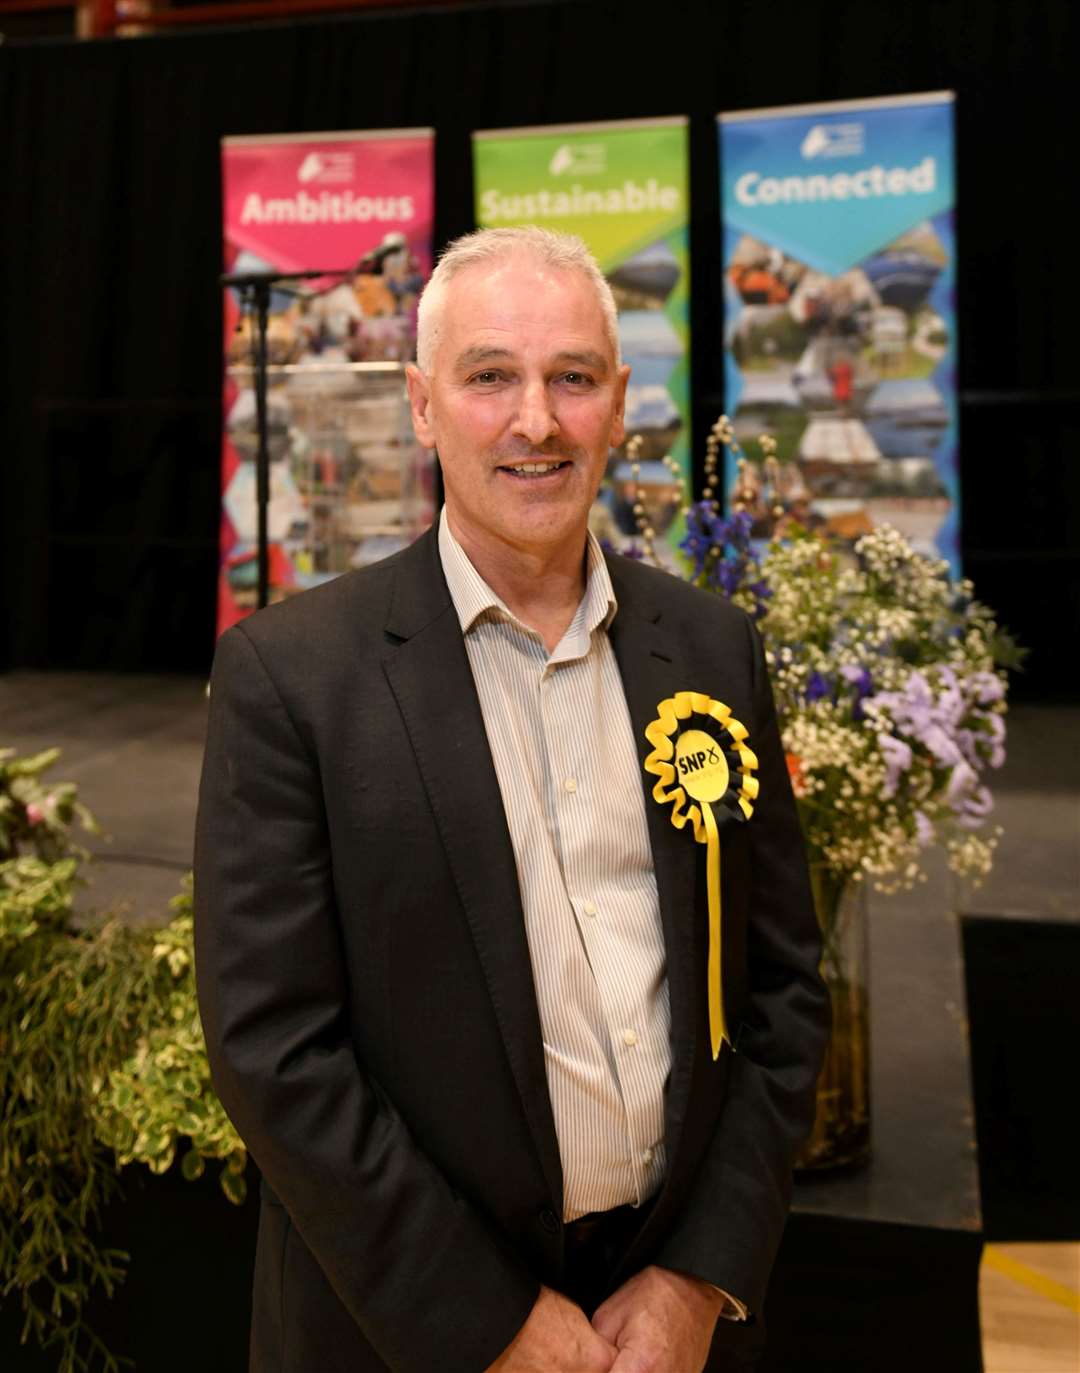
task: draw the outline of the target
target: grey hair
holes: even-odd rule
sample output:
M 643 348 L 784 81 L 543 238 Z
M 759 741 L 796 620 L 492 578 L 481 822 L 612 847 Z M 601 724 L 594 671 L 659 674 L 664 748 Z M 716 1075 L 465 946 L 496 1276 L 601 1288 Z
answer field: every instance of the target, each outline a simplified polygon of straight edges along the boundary
M 418 305 L 417 334 L 417 362 L 421 371 L 430 375 L 439 332 L 446 289 L 455 276 L 472 266 L 489 264 L 520 254 L 558 270 L 581 272 L 593 286 L 603 313 L 605 328 L 617 363 L 621 360 L 616 305 L 610 286 L 585 242 L 578 236 L 533 225 L 478 230 L 459 237 L 447 245 L 421 295 Z

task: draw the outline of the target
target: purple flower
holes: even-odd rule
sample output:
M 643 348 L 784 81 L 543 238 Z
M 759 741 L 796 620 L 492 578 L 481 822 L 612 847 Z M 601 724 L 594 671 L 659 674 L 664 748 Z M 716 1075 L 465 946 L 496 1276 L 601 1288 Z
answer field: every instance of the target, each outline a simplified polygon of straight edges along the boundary
M 957 818 L 957 822 L 960 827 L 971 830 L 980 828 L 993 809 L 993 799 L 988 789 L 984 786 L 978 786 L 971 791 L 965 801 L 961 812 Z
M 981 742 L 989 747 L 988 762 L 990 767 L 998 768 L 1004 763 L 1006 755 L 1004 746 L 1005 732 L 1005 724 L 1003 718 L 994 712 L 980 716 L 980 721 L 989 737 L 982 735 Z
M 883 796 L 887 799 L 895 795 L 901 774 L 910 768 L 912 761 L 912 749 L 904 742 L 892 734 L 882 733 L 876 737 L 886 761 L 886 778 Z
M 962 812 L 969 795 L 977 783 L 977 775 L 972 767 L 961 759 L 954 765 L 946 786 L 945 801 L 958 815 Z
M 917 841 L 920 847 L 925 848 L 932 844 L 934 839 L 934 830 L 932 824 L 921 810 L 915 810 L 914 817 Z
M 978 736 L 974 730 L 964 728 L 956 731 L 955 738 L 956 743 L 964 760 L 976 768 L 981 764 L 978 752 Z
M 941 710 L 928 681 L 920 671 L 912 671 L 902 692 L 884 692 L 867 699 L 866 704 L 884 708 L 893 721 L 899 732 L 920 743 L 945 767 L 954 767 L 963 761 L 960 750 L 951 734 L 954 724 L 955 707 L 963 704 L 962 699 L 950 700 L 949 676 L 955 684 L 955 675 L 950 672 L 946 678 L 947 689 L 942 698 L 948 701 L 947 709 Z
M 1000 701 L 1004 697 L 1005 689 L 1003 684 L 996 674 L 988 672 L 978 672 L 971 677 L 969 685 L 975 692 L 978 703 L 985 706 Z
M 993 801 L 989 790 L 984 786 L 979 785 L 976 772 L 967 763 L 960 763 L 953 771 L 947 786 L 945 800 L 955 812 L 958 825 L 964 829 L 975 830 L 981 826 L 993 808 Z
M 964 761 L 959 747 L 956 741 L 941 724 L 931 721 L 917 737 L 927 750 L 944 766 L 951 767 L 968 766 Z

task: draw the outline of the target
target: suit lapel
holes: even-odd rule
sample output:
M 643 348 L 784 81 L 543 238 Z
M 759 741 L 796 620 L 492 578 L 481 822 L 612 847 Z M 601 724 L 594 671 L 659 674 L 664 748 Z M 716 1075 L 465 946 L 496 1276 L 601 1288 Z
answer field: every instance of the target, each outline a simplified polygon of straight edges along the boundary
M 542 1037 L 515 860 L 496 775 L 460 626 L 443 577 L 433 530 L 398 558 L 387 635 L 394 646 L 384 660 L 384 671 L 401 711 L 484 973 L 511 1066 L 552 1198 L 561 1206 L 562 1174 L 544 1063 Z
M 664 1109 L 669 1160 L 673 1157 L 687 1106 L 695 1059 L 701 1039 L 695 1023 L 701 1001 L 695 981 L 705 967 L 699 946 L 702 922 L 695 918 L 696 878 L 699 856 L 692 836 L 671 826 L 669 808 L 660 806 L 651 796 L 654 779 L 641 768 L 641 775 L 665 941 L 671 1013 L 672 1070 Z M 644 729 L 656 717 L 658 702 L 695 685 L 687 679 L 671 627 L 664 624 L 660 611 L 648 596 L 648 581 L 634 568 L 621 559 L 609 559 L 609 568 L 619 608 L 611 624 L 610 637 L 616 654 L 642 766 L 650 750 Z

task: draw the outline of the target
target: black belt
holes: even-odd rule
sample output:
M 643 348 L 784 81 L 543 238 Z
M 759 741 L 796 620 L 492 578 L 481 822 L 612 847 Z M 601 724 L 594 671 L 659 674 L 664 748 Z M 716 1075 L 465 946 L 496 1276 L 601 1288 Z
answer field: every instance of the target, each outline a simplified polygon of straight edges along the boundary
M 652 1198 L 637 1207 L 627 1204 L 606 1211 L 589 1213 L 564 1225 L 565 1248 L 568 1253 L 575 1253 L 588 1247 L 615 1245 L 626 1248 L 645 1222 L 653 1204 Z

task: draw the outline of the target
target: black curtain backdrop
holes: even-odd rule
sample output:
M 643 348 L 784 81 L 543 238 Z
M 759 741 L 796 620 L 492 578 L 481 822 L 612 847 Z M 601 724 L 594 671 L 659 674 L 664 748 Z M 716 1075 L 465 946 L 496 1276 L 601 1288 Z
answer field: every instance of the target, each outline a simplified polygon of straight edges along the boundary
M 1080 637 L 1080 403 L 1076 226 L 1075 6 L 1065 0 L 916 0 L 886 7 L 855 0 L 640 4 L 632 0 L 582 0 L 411 11 L 109 42 L 6 44 L 0 50 L 0 302 L 3 579 L 0 603 L 0 666 L 206 672 L 213 651 L 218 528 L 221 341 L 219 140 L 223 135 L 432 125 L 437 131 L 436 243 L 473 227 L 470 132 L 477 128 L 678 114 L 691 115 L 693 396 L 696 452 L 722 405 L 721 286 L 714 116 L 717 111 L 953 88 L 958 96 L 960 374 L 964 563 L 979 592 L 1033 651 L 1018 696 L 1076 698 L 1075 677 L 1064 654 Z

